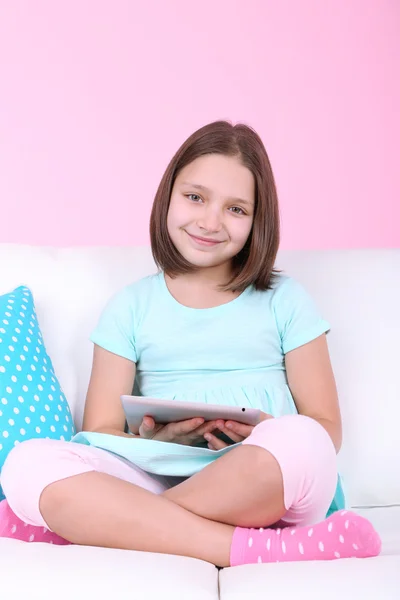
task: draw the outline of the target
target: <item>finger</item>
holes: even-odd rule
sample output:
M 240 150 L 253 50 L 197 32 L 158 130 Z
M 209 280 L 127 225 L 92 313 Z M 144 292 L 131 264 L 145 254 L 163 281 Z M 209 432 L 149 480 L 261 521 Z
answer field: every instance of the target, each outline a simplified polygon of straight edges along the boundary
M 263 412 L 261 412 L 260 421 L 261 422 L 265 420 L 271 419 L 275 418 L 271 415 Z
M 199 418 L 195 418 L 183 421 L 168 424 L 167 426 L 173 435 L 184 435 L 190 433 L 199 427 L 204 423 L 204 419 L 200 417 Z
M 243 438 L 247 438 L 252 432 L 254 428 L 253 426 L 248 425 L 234 421 L 227 421 L 225 425 L 226 429 L 234 434 L 242 436 Z
M 195 432 L 197 434 L 202 436 L 206 433 L 212 432 L 216 429 L 218 429 L 218 425 L 219 421 L 207 421 L 199 427 L 198 428 Z M 222 424 L 224 423 L 223 421 Z
M 139 431 L 139 435 L 144 438 L 153 436 L 154 435 L 155 423 L 154 419 L 153 418 L 149 416 L 145 416 L 140 426 Z
M 219 450 L 228 447 L 228 444 L 217 438 L 217 437 L 210 433 L 206 433 L 204 436 L 207 441 L 210 445 L 211 444 L 214 450 Z
M 219 430 L 223 433 L 230 439 L 234 442 L 237 443 L 242 442 L 245 438 L 245 436 L 236 433 L 231 429 L 226 428 L 228 427 L 222 426 L 224 427 L 219 427 Z

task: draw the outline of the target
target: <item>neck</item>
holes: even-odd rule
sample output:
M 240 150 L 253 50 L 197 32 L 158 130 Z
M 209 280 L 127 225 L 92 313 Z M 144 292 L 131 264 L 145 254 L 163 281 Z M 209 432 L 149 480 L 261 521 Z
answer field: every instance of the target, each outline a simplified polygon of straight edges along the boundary
M 226 284 L 229 280 L 231 276 L 231 268 L 219 268 L 201 269 L 193 273 L 183 274 L 173 278 L 165 274 L 165 281 L 170 293 L 179 303 L 191 308 L 211 308 L 229 302 L 238 296 L 239 293 L 221 290 L 220 286 Z
M 232 276 L 232 271 L 231 264 L 227 263 L 219 266 L 199 269 L 192 273 L 182 274 L 177 277 L 183 282 L 194 284 L 204 287 L 215 289 L 219 289 L 219 287 L 228 283 Z

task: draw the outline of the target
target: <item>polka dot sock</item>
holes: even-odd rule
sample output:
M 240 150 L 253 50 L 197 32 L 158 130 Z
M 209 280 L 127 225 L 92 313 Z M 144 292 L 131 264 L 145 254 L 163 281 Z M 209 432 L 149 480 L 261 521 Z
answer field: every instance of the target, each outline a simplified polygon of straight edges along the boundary
M 48 543 L 58 545 L 67 545 L 71 543 L 46 528 L 29 525 L 18 518 L 13 512 L 9 506 L 7 500 L 0 501 L 0 537 L 11 538 L 29 542 L 37 542 Z
M 349 511 L 341 511 L 335 513 L 325 520 L 313 526 L 301 527 L 289 527 L 281 529 L 258 529 L 236 528 L 234 532 L 231 549 L 230 561 L 231 567 L 245 564 L 298 561 L 329 560 L 354 557 L 363 558 L 377 556 L 381 549 L 381 539 L 368 520 Z

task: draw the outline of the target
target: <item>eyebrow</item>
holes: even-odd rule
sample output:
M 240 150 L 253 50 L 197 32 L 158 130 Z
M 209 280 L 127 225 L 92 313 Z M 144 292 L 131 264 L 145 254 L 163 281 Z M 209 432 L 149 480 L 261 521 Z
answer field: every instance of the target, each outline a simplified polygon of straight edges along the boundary
M 210 189 L 203 185 L 189 182 L 183 180 L 182 184 L 197 189 L 201 191 L 210 192 Z M 251 206 L 254 203 L 248 200 L 235 197 L 228 197 L 229 200 L 232 201 L 244 204 Z

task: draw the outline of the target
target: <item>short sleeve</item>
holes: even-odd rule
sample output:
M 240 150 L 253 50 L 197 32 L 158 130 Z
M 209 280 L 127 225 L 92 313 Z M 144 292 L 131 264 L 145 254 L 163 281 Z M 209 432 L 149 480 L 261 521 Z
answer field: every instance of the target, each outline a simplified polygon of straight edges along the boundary
M 99 319 L 97 326 L 90 336 L 92 342 L 108 351 L 137 363 L 137 356 L 135 340 L 134 309 L 133 295 L 129 293 L 128 289 L 125 288 L 119 292 L 108 302 Z
M 283 355 L 315 339 L 321 335 L 328 332 L 330 328 L 330 324 L 321 317 L 314 301 L 308 293 L 300 283 L 291 278 L 286 278 L 277 288 L 274 295 L 274 310 L 278 329 L 280 336 Z

